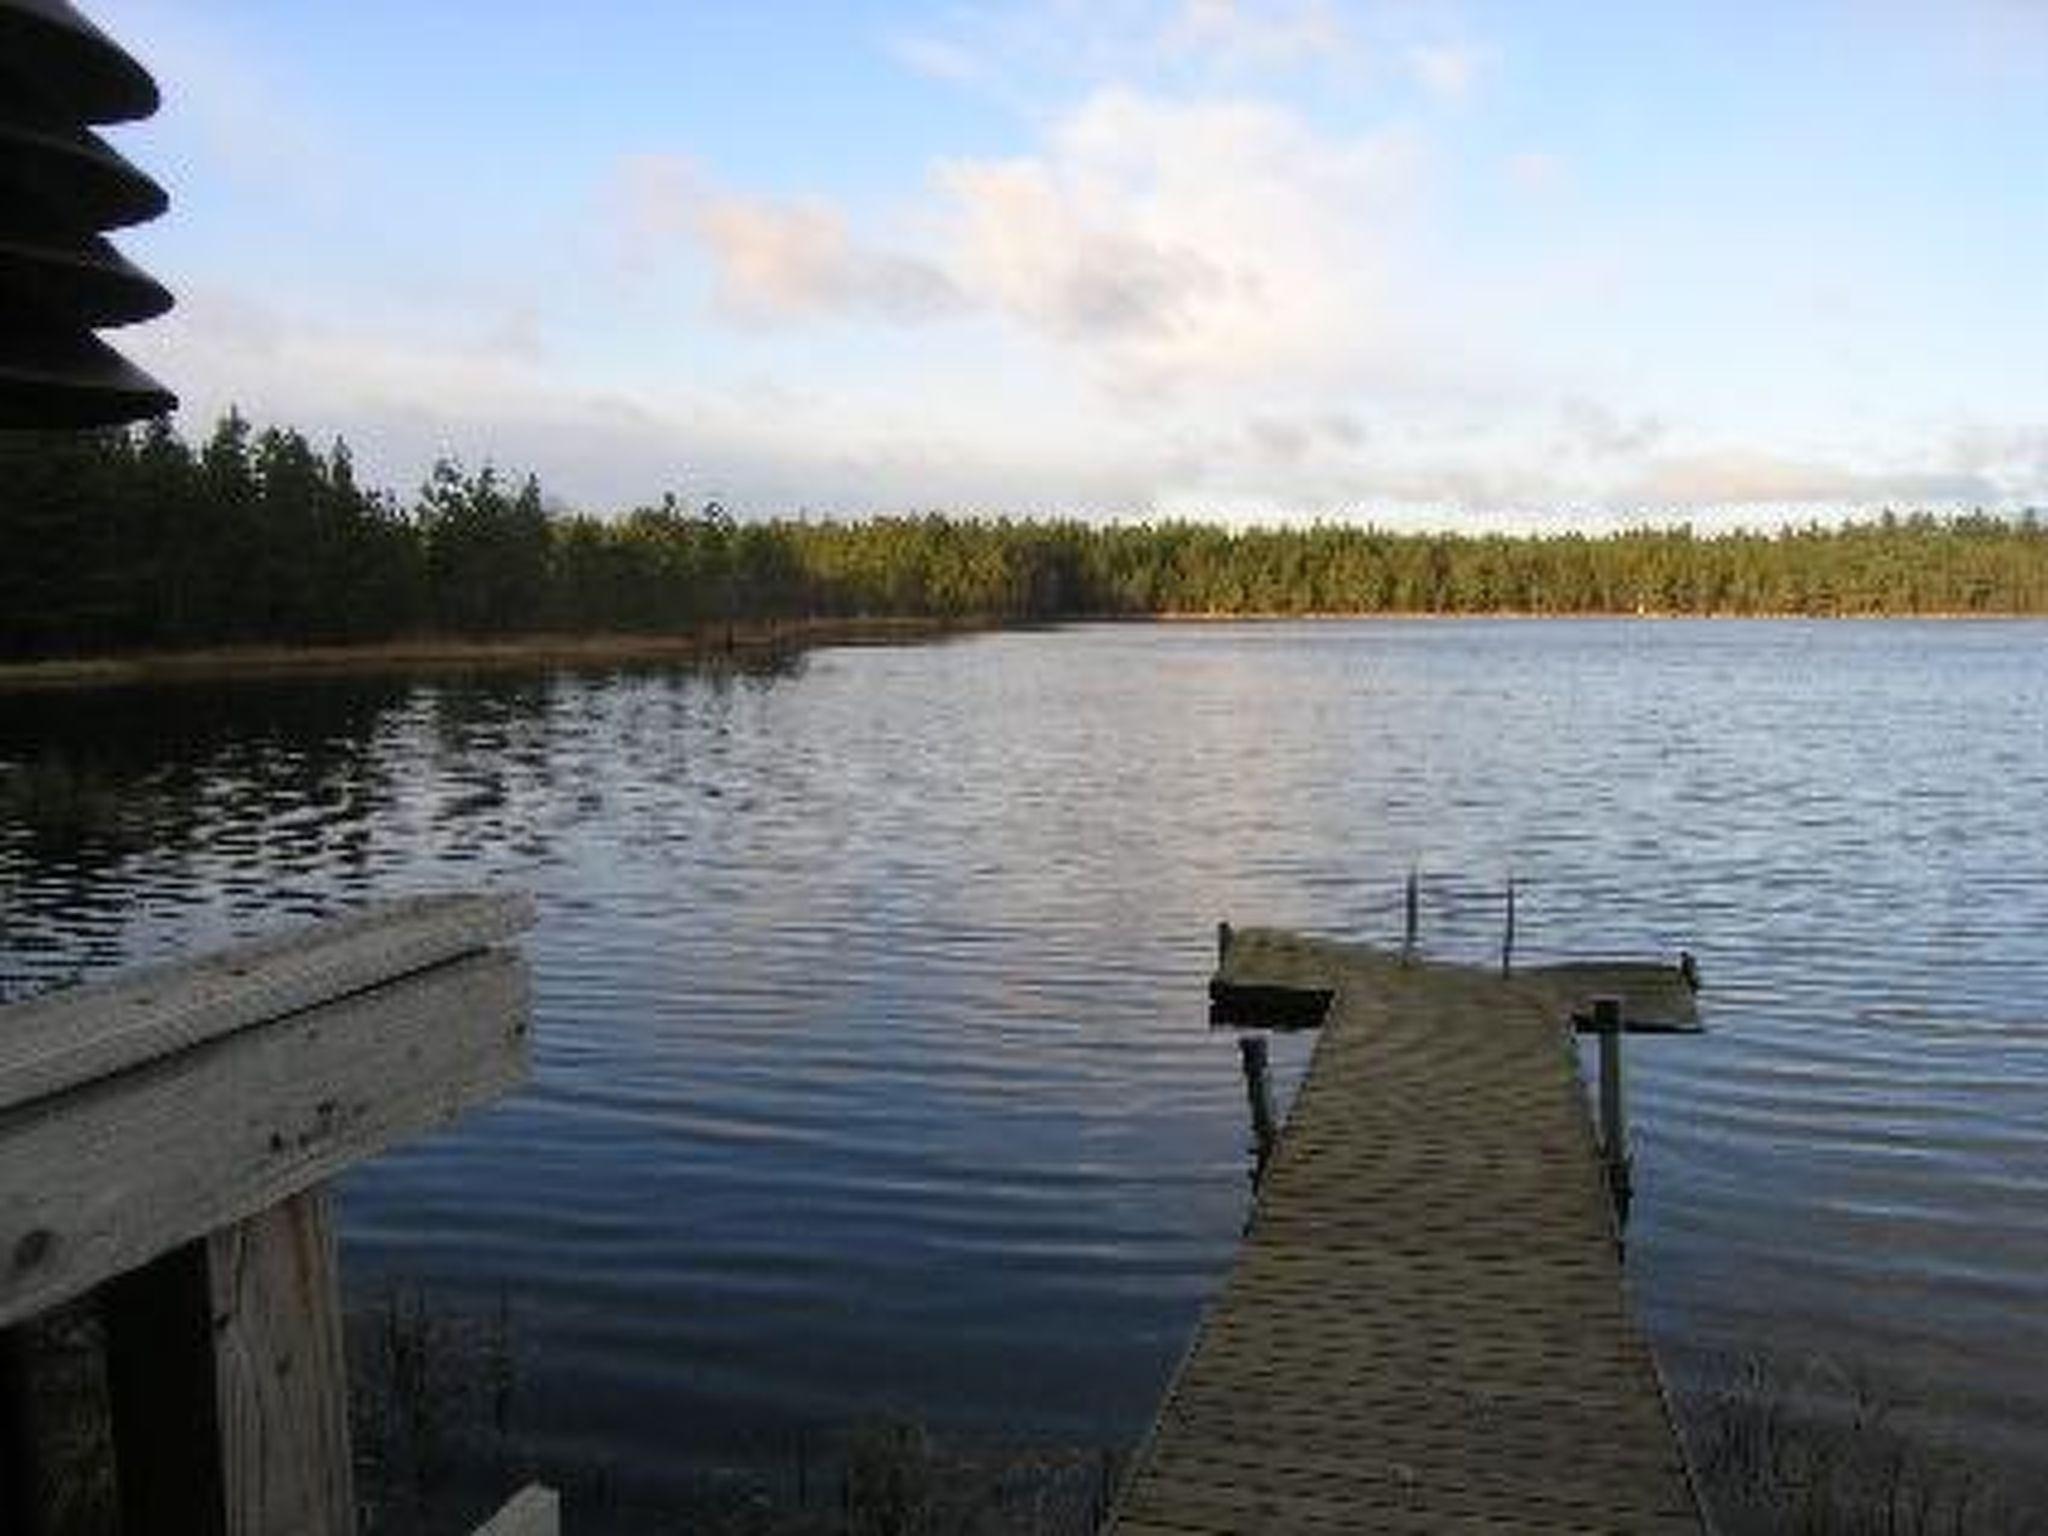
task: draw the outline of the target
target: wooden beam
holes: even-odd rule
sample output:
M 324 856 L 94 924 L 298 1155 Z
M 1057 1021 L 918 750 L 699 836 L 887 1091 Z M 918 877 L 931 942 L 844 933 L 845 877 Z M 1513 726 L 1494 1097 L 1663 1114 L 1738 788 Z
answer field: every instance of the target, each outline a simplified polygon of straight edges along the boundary
M 324 1004 L 497 943 L 532 925 L 533 903 L 526 895 L 447 895 L 403 898 L 204 957 L 132 971 L 107 982 L 55 992 L 0 1010 L 0 1111 L 16 1107 L 256 1025 Z
M 446 1122 L 523 1081 L 528 1069 L 528 988 L 523 961 L 508 951 L 484 951 L 292 1015 L 268 1028 L 243 1030 L 58 1095 L 0 1112 L 0 1327 L 35 1313 L 228 1224 L 241 1221 L 410 1135 Z
M 1621 1034 L 1679 1036 L 1700 1035 L 1706 1032 L 1704 1026 L 1695 1021 L 1661 1021 L 1625 1017 L 1617 1028 Z M 1590 1012 L 1576 1012 L 1570 1017 L 1574 1031 L 1581 1034 L 1600 1034 L 1606 1032 L 1603 1027 Z
M 1517 972 L 1510 985 L 1549 999 L 1562 1015 L 1591 1017 L 1592 1000 L 1602 995 L 1621 998 L 1629 1032 L 1687 1033 L 1699 1020 L 1695 988 L 1680 965 L 1614 960 L 1588 960 L 1527 968 Z
M 1319 1028 L 1330 1009 L 1335 996 L 1334 989 L 1251 982 L 1236 982 L 1218 977 L 1210 983 L 1211 1027 L 1242 1027 L 1288 1031 Z
M 1233 929 L 1230 944 L 1210 984 L 1212 1024 L 1285 1029 L 1316 1027 L 1335 1004 L 1337 973 L 1330 957 L 1341 953 L 1354 961 L 1352 984 L 1392 985 L 1384 965 L 1481 976 L 1479 968 L 1425 963 L 1410 954 L 1395 956 L 1361 945 L 1329 945 L 1319 950 L 1298 936 L 1261 928 Z M 1683 956 L 1679 965 L 1620 960 L 1597 960 L 1515 968 L 1506 975 L 1490 975 L 1502 1000 L 1519 999 L 1536 1003 L 1557 1019 L 1590 1033 L 1592 998 L 1605 995 L 1623 998 L 1626 1033 L 1699 1034 L 1695 970 Z

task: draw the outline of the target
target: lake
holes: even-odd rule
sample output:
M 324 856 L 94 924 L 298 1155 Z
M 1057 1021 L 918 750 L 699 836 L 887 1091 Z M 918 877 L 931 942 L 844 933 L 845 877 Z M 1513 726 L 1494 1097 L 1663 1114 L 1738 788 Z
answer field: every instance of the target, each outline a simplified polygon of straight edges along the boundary
M 772 668 L 259 682 L 0 697 L 0 765 L 62 764 L 82 810 L 56 827 L 0 797 L 0 995 L 14 996 L 398 891 L 501 884 L 536 892 L 537 1072 L 517 1098 L 350 1174 L 340 1196 L 351 1303 L 385 1329 L 491 1358 L 498 1458 L 593 1486 L 590 1529 L 635 1501 L 810 1498 L 850 1427 L 890 1420 L 1080 1479 L 1136 1438 L 1231 1255 L 1248 1203 L 1245 1107 L 1232 1038 L 1207 1030 L 1204 988 L 1219 918 L 1397 940 L 1402 879 L 1420 870 L 1424 948 L 1447 958 L 1498 954 L 1504 882 L 1517 881 L 1519 954 L 1698 956 L 1709 1035 L 1633 1048 L 1637 1191 L 1627 1260 L 1640 1309 L 1704 1458 L 1727 1452 L 1730 1403 L 1829 1420 L 1872 1416 L 1925 1464 L 1957 1457 L 2018 1489 L 2048 1474 L 2048 625 L 2022 622 L 1362 622 L 1082 626 L 895 648 L 825 648 Z M 483 1478 L 475 1428 L 447 1432 L 449 1476 Z M 1299 1078 L 1308 1041 L 1276 1046 L 1283 1086 Z

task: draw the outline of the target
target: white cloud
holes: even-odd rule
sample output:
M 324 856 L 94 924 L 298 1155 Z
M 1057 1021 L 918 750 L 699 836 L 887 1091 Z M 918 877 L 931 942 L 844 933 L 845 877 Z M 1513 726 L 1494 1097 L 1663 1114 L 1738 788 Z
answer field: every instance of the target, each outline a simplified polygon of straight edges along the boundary
M 1311 61 L 1333 62 L 1353 53 L 1355 41 L 1328 0 L 1184 0 L 1162 33 L 1162 42 L 1168 53 L 1201 54 L 1235 68 L 1283 68 Z
M 950 6 L 920 31 L 882 33 L 879 46 L 905 68 L 922 76 L 970 87 L 987 99 L 1027 117 L 1043 111 L 1059 94 L 1098 88 L 1227 82 L 1275 86 L 1310 75 L 1341 76 L 1350 84 L 1366 84 L 1381 68 L 1392 69 L 1404 43 L 1428 37 L 1429 18 L 1401 5 L 1360 6 L 1345 0 L 977 0 L 976 4 Z
M 1095 92 L 1048 126 L 1035 154 L 937 162 L 922 200 L 897 222 L 923 239 L 887 250 L 856 240 L 844 211 L 826 200 L 772 201 L 716 190 L 689 164 L 647 157 L 621 169 L 617 202 L 624 247 L 640 259 L 686 234 L 709 260 L 720 311 L 745 323 L 800 323 L 853 314 L 902 323 L 989 310 L 1080 360 L 1088 377 L 1121 393 L 1200 392 L 1286 378 L 1298 389 L 1384 357 L 1408 319 L 1390 311 L 1387 266 L 1398 248 L 1424 151 L 1407 130 L 1329 136 L 1292 111 L 1252 99 L 1175 101 L 1122 89 Z
M 1576 394 L 1563 400 L 1558 412 L 1567 442 L 1588 454 L 1598 457 L 1639 455 L 1657 445 L 1669 432 L 1668 424 L 1651 412 L 1624 416 L 1601 402 Z
M 357 320 L 313 319 L 240 294 L 197 285 L 180 294 L 178 305 L 163 320 L 124 334 L 124 348 L 160 371 L 190 412 L 203 419 L 236 402 L 317 431 L 322 420 L 376 407 L 439 413 L 445 404 L 481 421 L 500 411 L 519 412 L 537 399 L 556 396 L 551 357 L 540 341 L 535 316 L 523 309 L 438 328 L 417 322 L 399 332 Z
M 824 202 L 783 203 L 721 194 L 701 200 L 695 211 L 695 231 L 717 266 L 719 303 L 731 314 L 747 320 L 774 321 L 817 315 L 873 314 L 897 322 L 924 320 L 961 309 L 966 301 L 946 274 L 930 263 L 911 257 L 866 249 L 853 242 L 842 213 Z
M 966 46 L 936 36 L 904 34 L 889 38 L 885 45 L 887 52 L 900 64 L 913 73 L 925 78 L 955 84 L 973 83 L 984 77 L 985 66 L 980 56 Z
M 921 321 L 962 309 L 967 301 L 941 269 L 914 256 L 874 249 L 856 240 L 842 209 L 823 199 L 785 200 L 751 197 L 718 188 L 695 162 L 681 156 L 642 154 L 628 158 L 613 174 L 607 198 L 618 254 L 628 272 L 645 277 L 668 258 L 683 240 L 694 241 L 711 261 L 717 307 L 729 318 L 753 325 L 866 315 L 896 322 Z
M 629 269 L 643 272 L 667 256 L 691 227 L 690 211 L 700 196 L 704 178 L 697 164 L 687 156 L 642 152 L 628 157 L 617 166 L 604 190 L 605 213 L 620 256 Z
M 1472 46 L 1454 43 L 1433 43 L 1412 46 L 1405 51 L 1404 60 L 1412 77 L 1432 96 L 1449 103 L 1463 103 L 1471 96 L 1485 63 L 1485 56 Z
M 1019 483 L 1030 506 L 1054 483 L 1118 487 L 1120 508 L 1436 518 L 1481 511 L 1534 525 L 1570 509 L 1648 505 L 1714 514 L 1714 508 L 2001 499 L 2048 481 L 2036 441 L 1994 433 L 1883 457 L 1850 444 L 1733 449 L 1671 418 L 1669 402 L 1527 341 L 1530 307 L 1597 313 L 1613 281 L 1561 283 L 1550 270 L 1569 250 L 1535 253 L 1511 275 L 1434 260 L 1427 211 L 1442 169 L 1421 129 L 1391 127 L 1343 134 L 1267 100 L 1101 88 L 1044 120 L 1027 154 L 936 161 L 891 250 L 863 245 L 843 212 L 827 201 L 775 202 L 708 190 L 700 173 L 657 175 L 643 225 L 686 232 L 712 264 L 720 311 L 739 320 L 800 325 L 850 313 L 898 323 L 958 315 L 989 353 L 990 369 L 946 370 L 948 427 L 921 422 L 879 383 L 864 403 L 853 381 L 831 416 L 802 429 L 809 466 L 824 473 L 813 442 L 841 444 L 829 467 L 848 486 L 905 484 L 915 463 L 938 485 L 961 483 L 944 465 L 1044 460 Z M 1516 181 L 1546 188 L 1559 174 L 1553 157 L 1532 149 L 1501 163 Z M 1003 397 L 986 379 L 1030 368 L 1046 389 Z
M 1887 502 L 1908 505 L 1955 503 L 1989 504 L 2001 501 L 2001 488 L 1979 473 L 1945 465 L 1910 465 L 1892 469 L 1852 469 L 1833 462 L 1797 458 L 1753 449 L 1735 447 L 1654 459 L 1619 487 L 1620 499 L 1631 504 L 1659 506 L 1789 506 L 1822 504 L 1846 507 Z
M 2005 500 L 2024 500 L 2037 505 L 2048 505 L 2048 419 L 2000 424 L 1969 422 L 1952 431 L 1948 446 L 1951 459 L 1960 470 L 1976 475 L 1998 486 Z
M 955 164 L 943 174 L 944 189 L 955 205 L 956 257 L 971 286 L 1014 315 L 1064 340 L 1125 342 L 1182 333 L 1196 323 L 1200 308 L 1229 284 L 1213 260 L 1185 244 L 1169 243 L 1090 218 L 1088 209 L 1077 206 L 1052 169 L 1036 160 Z
M 1330 138 L 1285 109 L 1250 101 L 1180 103 L 1114 89 L 1095 94 L 1054 126 L 1040 154 L 1003 161 L 952 161 L 941 166 L 935 181 L 947 204 L 939 219 L 950 232 L 950 264 L 962 286 L 1064 343 L 1084 348 L 1120 388 L 1198 388 L 1300 369 L 1322 369 L 1373 345 L 1380 323 L 1376 277 L 1416 172 L 1420 148 L 1402 131 Z
M 537 473 L 548 493 L 575 508 L 604 512 L 647 502 L 672 488 L 689 501 L 718 498 L 745 515 L 947 508 L 996 512 L 1151 511 L 1157 463 L 1141 442 L 1112 428 L 1089 435 L 1073 415 L 988 422 L 982 401 L 956 402 L 821 384 L 795 386 L 732 379 L 627 390 L 590 382 L 559 357 L 495 330 L 345 324 L 198 287 L 163 321 L 129 332 L 123 348 L 178 391 L 187 436 L 203 436 L 231 404 L 260 422 L 295 426 L 319 442 L 338 435 L 350 441 L 363 482 L 408 494 L 439 456 Z

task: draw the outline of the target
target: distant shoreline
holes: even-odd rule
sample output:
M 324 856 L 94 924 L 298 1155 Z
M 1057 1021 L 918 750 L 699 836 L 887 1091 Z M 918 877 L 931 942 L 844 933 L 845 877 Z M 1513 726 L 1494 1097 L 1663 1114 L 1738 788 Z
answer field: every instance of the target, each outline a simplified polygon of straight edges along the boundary
M 0 662 L 0 694 L 236 679 L 513 670 L 537 667 L 593 668 L 769 655 L 839 644 L 901 644 L 1000 629 L 1054 628 L 1087 623 L 1190 625 L 1320 623 L 1357 621 L 1438 622 L 1455 621 L 1546 622 L 1600 620 L 1755 622 L 1927 622 L 2048 621 L 2038 614 L 1979 612 L 1871 614 L 1632 612 L 1588 613 L 1394 612 L 1080 614 L 1051 619 L 889 617 L 741 620 L 680 634 L 532 634 L 493 638 L 429 636 L 361 643 L 241 646 Z
M 817 618 L 737 621 L 680 634 L 536 634 L 489 638 L 423 636 L 409 639 L 346 644 L 229 647 L 0 662 L 0 693 L 255 678 L 513 670 L 538 666 L 577 668 L 762 656 L 826 645 L 908 643 L 993 627 L 985 622 L 914 618 Z

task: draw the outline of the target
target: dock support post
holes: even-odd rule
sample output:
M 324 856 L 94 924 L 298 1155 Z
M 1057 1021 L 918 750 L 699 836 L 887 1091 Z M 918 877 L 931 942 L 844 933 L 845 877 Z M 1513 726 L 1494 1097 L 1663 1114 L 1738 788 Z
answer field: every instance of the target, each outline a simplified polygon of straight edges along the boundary
M 1253 1180 L 1255 1189 L 1262 1179 L 1275 1142 L 1275 1122 L 1272 1108 L 1267 1036 L 1247 1033 L 1238 1039 L 1254 1136 L 1256 1159 Z
M 1622 1049 L 1624 1027 L 1621 998 L 1605 996 L 1593 999 L 1593 1018 L 1598 1041 L 1600 1134 L 1604 1161 L 1618 1219 L 1625 1224 L 1632 1190 L 1632 1174 L 1629 1150 Z
M 23 1536 L 46 1536 L 54 1529 L 47 1494 L 52 1471 L 46 1464 L 47 1426 L 39 1406 L 35 1341 L 26 1324 L 0 1330 L 0 1529 Z
M 108 1367 L 124 1529 L 174 1529 L 202 1536 L 351 1536 L 355 1529 L 338 1275 L 327 1190 L 317 1185 L 116 1279 L 107 1289 Z
M 1516 923 L 1516 888 L 1514 879 L 1511 875 L 1507 881 L 1505 899 L 1505 922 L 1501 961 L 1501 974 L 1503 979 L 1507 979 L 1511 973 Z
M 1407 878 L 1405 893 L 1405 920 L 1402 962 L 1404 966 L 1412 964 L 1418 939 L 1419 919 L 1419 874 L 1412 866 Z

